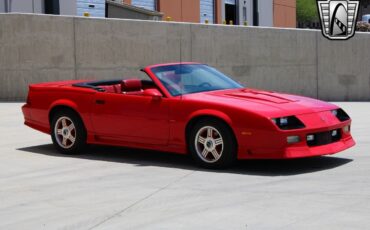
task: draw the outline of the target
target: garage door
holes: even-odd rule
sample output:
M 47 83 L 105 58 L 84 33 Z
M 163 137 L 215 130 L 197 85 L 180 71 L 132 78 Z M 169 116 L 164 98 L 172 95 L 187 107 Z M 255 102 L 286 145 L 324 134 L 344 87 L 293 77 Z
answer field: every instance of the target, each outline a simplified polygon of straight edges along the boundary
M 132 0 L 132 5 L 154 11 L 156 10 L 155 1 L 156 0 Z
M 206 19 L 207 21 L 208 19 L 209 23 L 214 23 L 214 0 L 200 0 L 200 14 L 201 23 L 204 23 Z
M 105 17 L 105 0 L 93 0 L 95 1 L 89 0 L 77 0 L 77 14 L 78 16 L 82 16 L 86 13 L 89 13 L 91 17 Z M 60 0 L 60 4 L 65 3 L 68 1 Z

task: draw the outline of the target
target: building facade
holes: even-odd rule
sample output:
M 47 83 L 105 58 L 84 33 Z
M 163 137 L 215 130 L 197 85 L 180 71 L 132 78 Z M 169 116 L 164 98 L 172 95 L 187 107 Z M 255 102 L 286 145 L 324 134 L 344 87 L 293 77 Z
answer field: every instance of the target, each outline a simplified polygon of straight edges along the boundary
M 273 3 L 273 18 L 274 26 L 277 27 L 292 27 L 290 28 L 296 27 L 297 22 L 296 15 L 296 0 L 274 0 Z
M 201 23 L 205 23 L 207 21 L 209 23 L 219 24 L 224 23 L 242 25 L 246 23 L 250 25 L 261 26 L 292 27 L 296 27 L 296 0 L 123 0 L 125 3 L 164 13 L 164 18 L 169 18 L 174 21 Z
M 162 12 L 164 20 L 168 20 L 184 22 L 221 24 L 222 23 L 240 25 L 246 24 L 255 26 L 278 27 L 296 27 L 296 0 L 109 0 L 112 2 L 122 3 L 155 12 Z M 0 0 L 0 12 L 16 12 L 39 13 L 86 16 L 99 17 L 108 17 L 107 12 L 107 4 L 106 0 Z
M 365 20 L 368 18 L 366 17 L 362 17 L 365 15 L 370 15 L 370 0 L 361 0 L 360 3 L 358 15 L 358 21 L 365 21 L 369 23 L 370 23 L 369 20 Z
M 26 13 L 53 14 L 72 15 L 76 15 L 77 11 L 76 0 L 0 0 L 0 12 L 15 12 Z
M 82 16 L 87 13 L 91 16 L 98 17 L 105 17 L 105 0 L 0 0 L 0 12 L 11 12 L 30 13 L 49 14 L 72 15 L 77 15 Z

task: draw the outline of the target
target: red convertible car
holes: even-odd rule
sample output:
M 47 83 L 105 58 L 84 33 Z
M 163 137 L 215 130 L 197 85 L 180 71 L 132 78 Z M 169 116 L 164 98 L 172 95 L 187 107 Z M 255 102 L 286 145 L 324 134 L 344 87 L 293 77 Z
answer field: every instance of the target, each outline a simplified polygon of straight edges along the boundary
M 246 88 L 210 66 L 197 63 L 169 63 L 149 66 L 141 70 L 149 77 L 146 81 L 135 78 L 123 80 L 99 81 L 71 81 L 43 83 L 30 85 L 27 102 L 22 108 L 25 120 L 25 124 L 35 129 L 51 135 L 55 147 L 61 152 L 67 154 L 79 153 L 87 144 L 112 145 L 172 152 L 182 154 L 190 153 L 201 166 L 212 168 L 219 168 L 229 166 L 237 159 L 266 159 L 297 158 L 331 154 L 347 149 L 355 144 L 350 133 L 351 127 L 351 120 L 344 110 L 332 104 L 300 96 Z

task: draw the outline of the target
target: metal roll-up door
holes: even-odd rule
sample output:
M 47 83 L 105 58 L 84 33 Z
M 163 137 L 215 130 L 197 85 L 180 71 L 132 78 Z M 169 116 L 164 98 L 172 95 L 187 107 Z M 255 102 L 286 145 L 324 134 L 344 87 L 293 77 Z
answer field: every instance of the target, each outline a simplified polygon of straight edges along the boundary
M 154 11 L 156 10 L 156 7 L 155 0 L 132 0 L 132 5 Z
M 77 0 L 77 15 L 80 16 L 84 16 L 85 13 L 87 13 L 92 17 L 105 17 L 105 0 Z M 61 4 L 62 2 L 66 2 L 68 1 L 60 0 Z
M 207 19 L 209 23 L 214 23 L 214 0 L 200 0 L 200 17 L 201 23 L 204 23 Z

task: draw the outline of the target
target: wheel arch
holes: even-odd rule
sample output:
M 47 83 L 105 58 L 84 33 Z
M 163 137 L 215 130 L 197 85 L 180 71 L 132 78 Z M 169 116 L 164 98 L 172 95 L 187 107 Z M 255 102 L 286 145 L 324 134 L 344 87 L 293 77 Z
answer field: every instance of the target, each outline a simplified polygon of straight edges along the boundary
M 235 141 L 237 149 L 238 147 L 238 141 L 236 137 L 236 135 L 232 127 L 232 121 L 230 117 L 226 114 L 222 112 L 213 110 L 203 110 L 195 112 L 191 115 L 186 124 L 185 131 L 185 139 L 187 144 L 188 144 L 190 133 L 192 129 L 199 121 L 207 119 L 211 119 L 216 120 L 225 124 L 229 129 Z
M 73 102 L 68 100 L 59 100 L 55 102 L 50 106 L 48 117 L 49 121 L 50 126 L 51 125 L 52 119 L 57 112 L 62 111 L 70 111 L 77 115 L 80 120 L 81 121 L 83 126 L 85 129 L 86 131 L 86 127 L 83 120 L 81 115 L 79 114 L 77 105 Z
M 53 142 L 54 146 L 56 146 L 57 150 L 64 154 L 78 154 L 85 149 L 87 143 L 88 135 L 86 125 L 80 113 L 78 112 L 77 107 L 74 103 L 66 100 L 60 100 L 60 101 L 53 103 L 49 110 L 48 117 L 50 125 L 50 132 Z M 75 140 L 70 147 L 64 148 L 58 141 L 55 132 L 56 117 L 57 118 L 61 116 L 65 116 L 69 118 L 74 122 L 76 136 L 75 134 Z M 59 115 L 58 117 L 58 113 L 62 113 Z

